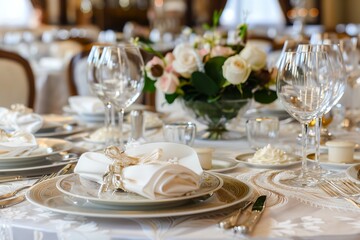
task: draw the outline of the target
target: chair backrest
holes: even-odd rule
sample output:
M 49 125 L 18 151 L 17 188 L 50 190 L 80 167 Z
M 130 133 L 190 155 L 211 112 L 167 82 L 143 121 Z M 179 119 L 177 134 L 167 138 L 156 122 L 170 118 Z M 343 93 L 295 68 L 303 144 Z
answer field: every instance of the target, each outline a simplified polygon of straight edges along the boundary
M 31 67 L 28 61 L 22 57 L 17 53 L 0 50 L 0 106 L 6 107 L 10 107 L 11 104 L 18 103 L 23 104 L 31 108 L 35 107 L 34 106 L 35 96 L 35 84 L 34 75 Z
M 86 74 L 87 62 L 87 58 L 90 52 L 91 48 L 85 48 L 80 52 L 74 55 L 71 59 L 68 66 L 68 83 L 70 96 L 79 95 L 90 95 L 89 89 L 87 83 Z

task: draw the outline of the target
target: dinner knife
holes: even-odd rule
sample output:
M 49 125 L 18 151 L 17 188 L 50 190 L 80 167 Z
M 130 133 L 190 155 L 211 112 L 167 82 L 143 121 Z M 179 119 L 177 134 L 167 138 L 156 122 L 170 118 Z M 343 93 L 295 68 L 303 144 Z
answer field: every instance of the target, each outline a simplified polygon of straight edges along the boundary
M 239 218 L 242 213 L 247 207 L 251 205 L 252 201 L 244 201 L 239 204 L 239 209 L 238 209 L 234 212 L 233 212 L 224 218 L 223 220 L 219 221 L 218 225 L 220 228 L 227 229 L 231 228 L 236 225 L 237 222 Z
M 252 232 L 252 231 L 256 225 L 260 218 L 265 208 L 266 196 L 267 195 L 261 195 L 263 196 L 259 196 L 253 205 L 252 209 L 250 213 L 250 216 L 241 224 L 233 227 L 234 232 L 237 233 L 241 233 L 246 234 Z

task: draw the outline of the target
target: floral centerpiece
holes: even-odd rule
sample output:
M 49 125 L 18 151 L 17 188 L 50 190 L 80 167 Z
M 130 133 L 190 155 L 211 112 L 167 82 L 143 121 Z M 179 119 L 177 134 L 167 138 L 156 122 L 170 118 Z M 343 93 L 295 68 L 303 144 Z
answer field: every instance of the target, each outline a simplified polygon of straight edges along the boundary
M 197 36 L 195 41 L 178 44 L 173 51 L 168 53 L 164 56 L 147 45 L 142 45 L 145 50 L 155 55 L 145 66 L 145 84 L 144 91 L 150 92 L 159 91 L 165 94 L 166 101 L 171 104 L 180 97 L 183 104 L 192 114 L 196 119 L 208 125 L 207 134 L 202 138 L 223 139 L 226 132 L 225 123 L 229 120 L 236 117 L 239 111 L 249 105 L 250 100 L 253 99 L 257 102 L 265 104 L 273 102 L 277 97 L 275 92 L 268 87 L 274 83 L 271 73 L 266 68 L 266 53 L 254 46 L 246 43 L 247 24 L 243 24 L 238 27 L 235 42 L 231 43 L 227 42 L 216 29 L 216 20 L 211 31 L 207 31 L 203 36 Z

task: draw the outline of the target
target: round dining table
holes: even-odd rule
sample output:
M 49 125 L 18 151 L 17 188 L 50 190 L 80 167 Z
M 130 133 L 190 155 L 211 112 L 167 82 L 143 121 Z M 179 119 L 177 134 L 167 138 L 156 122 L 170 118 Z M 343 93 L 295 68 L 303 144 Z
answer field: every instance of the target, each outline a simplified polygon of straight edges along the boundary
M 213 148 L 213 165 L 209 172 L 224 178 L 231 178 L 246 185 L 250 190 L 243 200 L 255 201 L 258 196 L 263 195 L 267 196 L 264 210 L 259 221 L 251 232 L 247 234 L 238 233 L 232 229 L 222 229 L 218 223 L 228 215 L 237 209 L 237 205 L 206 211 L 195 210 L 184 214 L 176 214 L 178 206 L 167 207 L 158 211 L 166 214 L 157 214 L 155 209 L 141 208 L 135 216 L 127 215 L 125 210 L 117 215 L 118 209 L 113 210 L 103 206 L 93 209 L 77 211 L 77 206 L 75 202 L 62 206 L 58 206 L 60 210 L 56 210 L 56 204 L 49 204 L 45 207 L 26 200 L 16 205 L 0 209 L 0 239 L 8 240 L 12 239 L 16 240 L 31 239 L 37 240 L 68 239 L 179 239 L 299 239 L 360 239 L 360 208 L 355 206 L 343 198 L 329 196 L 320 186 L 308 187 L 295 187 L 286 184 L 286 179 L 292 176 L 293 170 L 300 169 L 301 161 L 283 165 L 262 165 L 247 161 L 247 157 L 255 152 L 250 147 L 245 134 L 243 121 L 239 121 L 232 124 L 232 128 L 243 133 L 243 137 L 235 140 L 219 140 L 215 141 L 196 139 L 193 146 Z M 273 144 L 295 154 L 300 152 L 301 147 L 297 138 L 301 126 L 295 121 L 280 121 L 280 135 Z M 330 177 L 332 181 L 348 180 L 346 171 L 353 164 L 329 164 L 325 162 L 319 163 L 323 168 L 332 172 Z M 332 130 L 335 138 L 352 140 L 360 143 L 360 133 L 343 129 L 336 128 Z M 21 185 L 33 183 L 33 180 L 0 183 L 0 194 L 4 193 Z M 161 125 L 157 130 L 151 129 L 146 136 L 146 142 L 159 142 L 163 141 Z M 51 202 L 51 190 L 47 189 L 48 198 L 42 200 Z M 83 144 L 88 147 L 88 151 L 94 150 L 94 145 Z M 326 149 L 321 147 L 322 154 L 326 154 Z M 251 211 L 253 207 L 249 207 L 244 214 Z M 83 141 L 76 141 L 77 146 L 81 145 Z M 355 197 L 360 202 L 359 193 Z M 145 211 L 152 211 L 151 215 Z M 37 189 L 41 195 L 41 189 Z

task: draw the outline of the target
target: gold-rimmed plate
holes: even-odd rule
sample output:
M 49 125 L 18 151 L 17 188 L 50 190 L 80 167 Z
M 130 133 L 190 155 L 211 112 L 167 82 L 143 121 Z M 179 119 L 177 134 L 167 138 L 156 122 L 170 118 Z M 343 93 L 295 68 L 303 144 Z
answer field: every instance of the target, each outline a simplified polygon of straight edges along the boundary
M 61 177 L 51 179 L 35 185 L 30 190 L 26 192 L 26 197 L 28 201 L 38 207 L 59 213 L 83 216 L 105 218 L 143 218 L 166 217 L 170 217 L 190 215 L 203 213 L 225 209 L 236 205 L 252 196 L 253 189 L 247 184 L 237 179 L 224 175 L 217 175 L 220 176 L 224 183 L 222 187 L 206 200 L 202 201 L 191 201 L 185 204 L 179 206 L 159 209 L 149 209 L 146 211 L 133 209 L 129 210 L 99 207 L 99 205 L 86 201 L 74 201 L 57 189 L 56 183 Z

